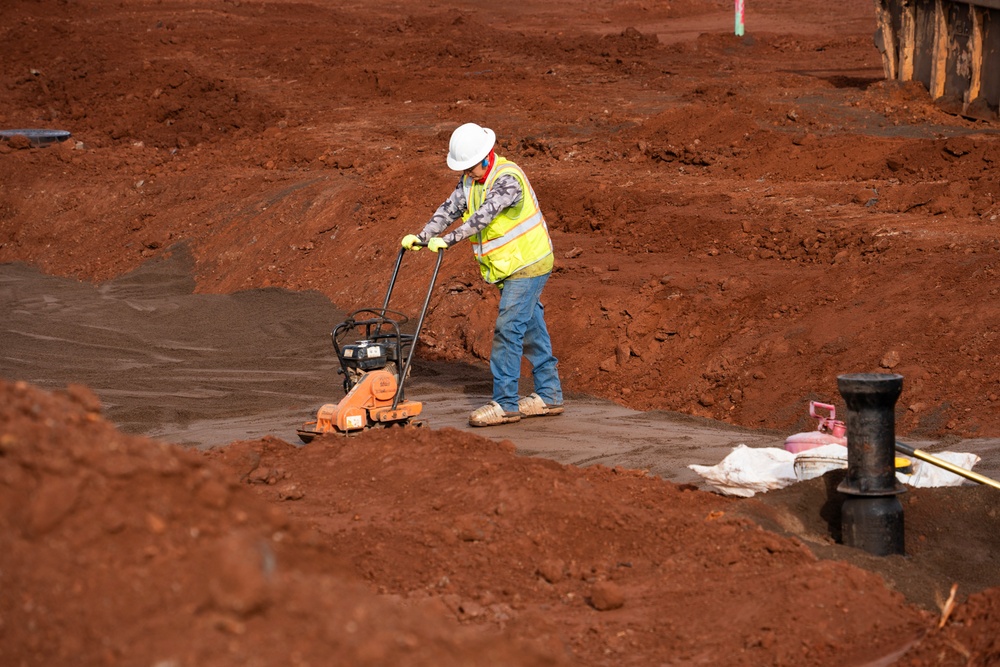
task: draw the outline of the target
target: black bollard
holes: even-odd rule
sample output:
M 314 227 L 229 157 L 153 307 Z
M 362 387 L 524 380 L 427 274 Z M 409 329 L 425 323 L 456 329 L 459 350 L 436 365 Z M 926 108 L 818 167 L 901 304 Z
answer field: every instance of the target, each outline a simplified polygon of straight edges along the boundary
M 905 553 L 903 511 L 897 495 L 906 490 L 897 482 L 895 474 L 895 439 L 894 406 L 901 393 L 903 376 L 895 374 L 848 374 L 838 376 L 838 386 L 847 406 L 848 471 L 837 490 L 849 496 L 842 505 L 841 527 L 843 544 L 881 556 Z

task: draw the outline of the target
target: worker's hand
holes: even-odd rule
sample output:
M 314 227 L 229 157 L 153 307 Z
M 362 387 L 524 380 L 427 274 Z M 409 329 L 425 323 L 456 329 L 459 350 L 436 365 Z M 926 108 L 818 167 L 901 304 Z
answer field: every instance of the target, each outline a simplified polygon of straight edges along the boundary
M 401 246 L 407 250 L 416 251 L 421 249 L 422 245 L 417 245 L 420 241 L 418 235 L 408 234 L 404 236 L 401 242 Z
M 428 241 L 427 246 L 431 251 L 435 252 L 435 253 L 448 247 L 447 243 L 440 237 L 433 237 Z

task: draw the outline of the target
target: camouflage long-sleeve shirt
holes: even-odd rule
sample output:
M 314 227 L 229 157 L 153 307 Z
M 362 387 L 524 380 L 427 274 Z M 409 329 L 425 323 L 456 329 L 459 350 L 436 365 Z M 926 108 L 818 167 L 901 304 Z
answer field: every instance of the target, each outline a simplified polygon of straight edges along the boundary
M 461 219 L 467 207 L 467 201 L 461 179 L 446 201 L 438 208 L 419 235 L 422 242 L 427 242 L 431 237 L 440 236 L 450 247 L 463 240 L 482 231 L 505 209 L 515 205 L 520 202 L 524 194 L 518 179 L 509 174 L 502 174 L 496 180 L 486 195 L 482 204 L 463 224 L 446 234 L 440 234 L 457 220 Z

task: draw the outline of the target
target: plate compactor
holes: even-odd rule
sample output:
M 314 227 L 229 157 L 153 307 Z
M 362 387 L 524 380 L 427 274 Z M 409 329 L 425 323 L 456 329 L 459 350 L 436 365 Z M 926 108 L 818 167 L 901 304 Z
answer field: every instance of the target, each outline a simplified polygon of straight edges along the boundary
M 297 432 L 303 443 L 309 443 L 317 436 L 329 433 L 347 435 L 373 428 L 393 426 L 420 426 L 424 423 L 416 419 L 422 412 L 422 403 L 404 399 L 404 385 L 409 373 L 416 345 L 445 251 L 439 251 L 425 299 L 413 333 L 404 333 L 402 328 L 410 320 L 400 312 L 387 309 L 406 249 L 401 247 L 382 307 L 359 309 L 348 314 L 346 320 L 337 325 L 331 333 L 332 344 L 341 367 L 338 373 L 344 375 L 343 387 L 346 395 L 336 404 L 326 404 L 319 408 L 315 421 L 306 422 Z

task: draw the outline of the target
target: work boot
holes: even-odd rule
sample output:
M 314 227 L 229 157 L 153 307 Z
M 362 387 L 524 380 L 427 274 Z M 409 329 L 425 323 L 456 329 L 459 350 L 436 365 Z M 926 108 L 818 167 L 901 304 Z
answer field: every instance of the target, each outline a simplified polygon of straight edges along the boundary
M 518 408 L 522 417 L 530 417 L 556 415 L 563 413 L 564 409 L 563 404 L 546 404 L 537 393 L 533 393 L 528 396 L 520 398 L 518 404 Z
M 470 425 L 475 426 L 490 426 L 508 423 L 516 422 L 520 420 L 521 416 L 520 412 L 505 412 L 502 407 L 496 401 L 491 401 L 490 403 L 477 409 L 470 414 L 469 421 Z

